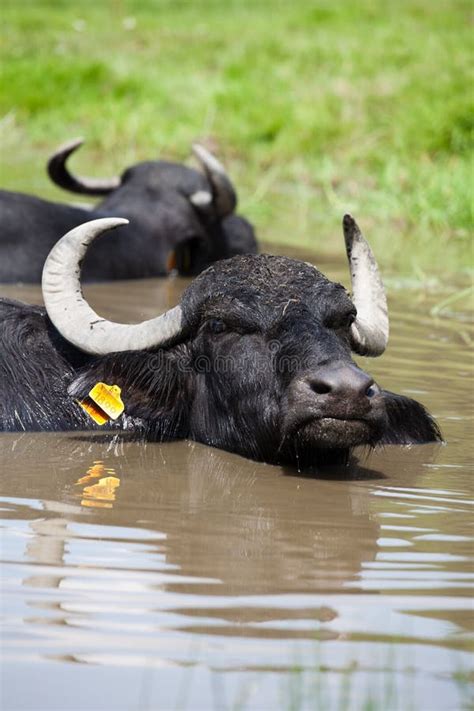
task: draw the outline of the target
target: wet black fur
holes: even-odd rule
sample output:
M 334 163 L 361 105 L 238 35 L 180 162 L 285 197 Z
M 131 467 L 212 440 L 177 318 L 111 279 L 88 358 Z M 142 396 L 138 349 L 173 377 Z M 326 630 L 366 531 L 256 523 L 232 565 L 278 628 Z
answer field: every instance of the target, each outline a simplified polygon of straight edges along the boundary
M 48 201 L 26 194 L 0 191 L 0 282 L 39 282 L 44 262 L 49 252 L 58 239 L 75 226 L 99 217 L 127 217 L 130 221 L 130 225 L 119 228 L 109 235 L 104 243 L 100 239 L 89 248 L 83 271 L 83 279 L 89 281 L 151 277 L 167 274 L 167 258 L 172 250 L 177 250 L 177 267 L 181 273 L 195 275 L 214 261 L 238 254 L 257 252 L 257 245 L 254 230 L 248 221 L 234 214 L 220 220 L 212 204 L 206 209 L 195 209 L 188 197 L 198 190 L 211 191 L 207 179 L 198 171 L 176 164 L 161 161 L 140 163 L 124 172 L 121 185 L 91 210 Z M 191 264 L 187 264 L 184 258 L 184 247 L 190 252 Z
M 310 374 L 327 364 L 352 365 L 348 333 L 355 309 L 343 286 L 331 282 L 311 266 L 286 258 L 261 255 L 237 257 L 214 265 L 197 277 L 184 294 L 181 303 L 186 323 L 179 341 L 156 351 L 117 353 L 98 358 L 88 357 L 65 343 L 52 327 L 42 308 L 4 300 L 1 315 L 0 346 L 0 423 L 3 430 L 96 428 L 91 420 L 86 420 L 75 399 L 83 399 L 98 380 L 121 386 L 127 414 L 114 426 L 134 430 L 149 439 L 189 438 L 259 460 L 307 465 L 346 460 L 353 444 L 406 444 L 439 441 L 442 437 L 435 422 L 423 406 L 411 399 L 380 390 L 374 398 L 348 402 L 328 397 L 314 398 L 320 417 L 341 420 L 340 442 L 335 446 L 313 436 L 313 402 L 303 403 L 296 387 Z M 366 422 L 367 434 L 361 442 L 349 441 L 344 419 Z

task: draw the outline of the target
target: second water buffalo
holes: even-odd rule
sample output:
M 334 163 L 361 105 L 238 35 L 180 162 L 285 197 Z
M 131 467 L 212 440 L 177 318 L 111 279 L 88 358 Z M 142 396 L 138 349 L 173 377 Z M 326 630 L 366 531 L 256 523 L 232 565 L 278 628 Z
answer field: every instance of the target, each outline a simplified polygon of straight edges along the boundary
M 253 228 L 247 220 L 235 214 L 237 199 L 235 188 L 219 161 L 201 145 L 194 145 L 192 149 L 203 169 L 203 173 L 182 165 L 165 161 L 142 162 L 128 169 L 119 177 L 100 179 L 76 177 L 67 168 L 67 158 L 82 145 L 82 139 L 76 139 L 58 149 L 49 160 L 48 171 L 51 178 L 60 187 L 77 194 L 103 197 L 102 201 L 93 208 L 57 203 L 20 193 L 0 191 L 0 282 L 39 283 L 44 262 L 51 248 L 64 233 L 86 221 L 109 216 L 123 216 L 132 222 L 115 231 L 113 239 L 93 244 L 84 264 L 83 277 L 86 281 L 145 278 L 165 275 L 174 267 L 183 275 L 196 275 L 214 261 L 240 254 L 257 252 L 257 244 Z

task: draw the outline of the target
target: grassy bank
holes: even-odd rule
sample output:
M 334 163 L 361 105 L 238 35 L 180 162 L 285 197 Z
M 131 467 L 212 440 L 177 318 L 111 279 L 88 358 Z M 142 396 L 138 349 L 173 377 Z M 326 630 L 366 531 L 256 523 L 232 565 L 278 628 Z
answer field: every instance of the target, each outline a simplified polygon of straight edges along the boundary
M 404 272 L 465 268 L 470 260 L 470 197 L 472 182 L 469 142 L 472 132 L 472 86 L 469 79 L 471 52 L 470 2 L 466 0 L 359 0 L 238 1 L 80 0 L 3 0 L 0 16 L 3 25 L 1 121 L 2 186 L 66 200 L 67 196 L 49 185 L 42 166 L 49 151 L 65 139 L 83 134 L 88 141 L 72 164 L 75 170 L 97 175 L 121 171 L 129 162 L 159 156 L 187 159 L 192 140 L 207 139 L 227 165 L 239 189 L 241 209 L 253 220 L 265 240 L 313 247 L 321 252 L 342 252 L 340 218 L 345 209 L 357 214 L 382 263 Z

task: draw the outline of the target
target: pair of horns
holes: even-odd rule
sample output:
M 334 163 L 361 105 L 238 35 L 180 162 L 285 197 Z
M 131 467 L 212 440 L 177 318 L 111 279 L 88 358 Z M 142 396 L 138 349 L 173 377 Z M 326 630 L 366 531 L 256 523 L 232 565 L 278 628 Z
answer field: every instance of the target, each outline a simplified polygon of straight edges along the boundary
M 209 182 L 212 192 L 204 191 L 199 191 L 190 196 L 190 201 L 198 208 L 207 208 L 212 202 L 218 215 L 221 219 L 235 211 L 237 203 L 236 192 L 222 165 L 209 151 L 199 144 L 193 144 L 193 152 L 200 164 Z M 70 172 L 67 166 L 67 160 L 84 142 L 84 138 L 78 138 L 64 144 L 50 157 L 47 167 L 48 173 L 52 181 L 60 187 L 74 193 L 93 196 L 106 196 L 120 186 L 122 181 L 120 177 L 105 179 L 75 176 Z
M 83 296 L 80 280 L 81 263 L 92 241 L 106 231 L 128 223 L 124 218 L 102 218 L 85 223 L 73 229 L 58 241 L 49 254 L 43 269 L 42 286 L 43 297 L 47 312 L 54 326 L 65 339 L 84 352 L 95 355 L 104 355 L 111 352 L 143 350 L 156 348 L 179 337 L 183 329 L 183 313 L 179 305 L 155 318 L 133 325 L 115 323 L 100 317 L 89 305 Z M 345 215 L 343 221 L 346 250 L 349 262 L 354 303 L 357 309 L 357 317 L 351 328 L 351 347 L 357 354 L 376 357 L 382 354 L 387 344 L 389 331 L 387 302 L 384 289 L 374 255 L 351 215 Z

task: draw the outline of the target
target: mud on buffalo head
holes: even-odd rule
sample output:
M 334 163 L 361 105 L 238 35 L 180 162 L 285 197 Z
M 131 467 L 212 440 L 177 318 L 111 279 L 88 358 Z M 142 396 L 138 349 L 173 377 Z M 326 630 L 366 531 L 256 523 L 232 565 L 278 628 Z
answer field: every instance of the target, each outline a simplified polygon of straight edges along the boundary
M 83 144 L 83 139 L 76 139 L 61 146 L 48 161 L 48 173 L 53 182 L 60 187 L 77 194 L 103 197 L 102 202 L 95 206 L 94 213 L 124 216 L 133 222 L 130 227 L 144 238 L 153 237 L 155 246 L 162 249 L 163 272 L 170 266 L 176 267 L 181 274 L 195 275 L 214 261 L 238 254 L 257 252 L 257 244 L 252 226 L 242 217 L 235 215 L 237 200 L 235 188 L 220 162 L 203 146 L 195 143 L 193 150 L 203 173 L 173 162 L 155 161 L 142 162 L 129 168 L 120 176 L 104 179 L 74 176 L 67 167 L 67 159 Z
M 353 446 L 366 444 L 427 442 L 441 439 L 436 423 L 418 402 L 385 391 L 352 361 L 351 353 L 380 356 L 388 340 L 388 316 L 384 289 L 373 254 L 352 217 L 346 214 L 343 225 L 352 283 L 352 299 L 342 285 L 330 281 L 311 264 L 282 257 L 263 255 L 237 256 L 209 267 L 186 289 L 179 305 L 155 319 L 131 326 L 109 322 L 99 317 L 81 296 L 79 263 L 90 242 L 103 231 L 122 223 L 117 218 L 92 222 L 75 229 L 58 243 L 45 263 L 43 291 L 47 313 L 58 331 L 70 344 L 94 356 L 69 385 L 69 395 L 77 400 L 85 397 L 98 380 L 121 386 L 127 415 L 152 439 L 189 438 L 267 462 L 290 462 L 301 467 L 345 459 Z

